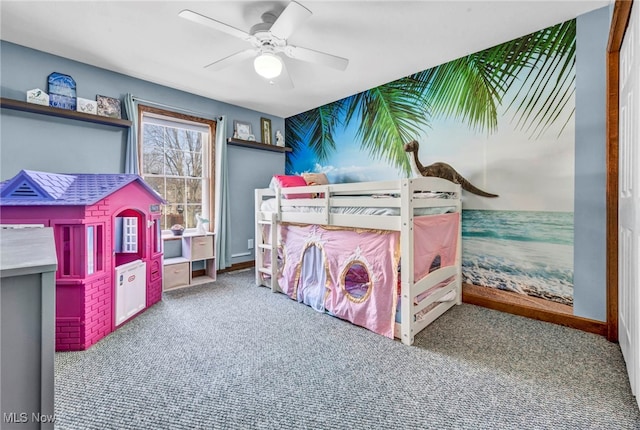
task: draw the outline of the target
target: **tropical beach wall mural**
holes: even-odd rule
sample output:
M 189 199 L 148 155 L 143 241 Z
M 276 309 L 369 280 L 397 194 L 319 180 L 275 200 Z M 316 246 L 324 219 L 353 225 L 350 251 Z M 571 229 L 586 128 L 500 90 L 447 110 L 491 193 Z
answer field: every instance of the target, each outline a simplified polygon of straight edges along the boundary
M 286 119 L 286 142 L 293 150 L 286 159 L 286 173 L 324 172 L 332 183 L 394 179 L 412 176 L 408 155 L 403 146 L 414 139 L 419 143 L 418 158 L 424 166 L 436 162 L 446 162 L 475 186 L 500 197 L 489 198 L 463 192 L 463 275 L 465 283 L 523 294 L 571 306 L 573 302 L 573 243 L 574 143 L 576 20 L 571 20 L 483 51 L 472 54 Z

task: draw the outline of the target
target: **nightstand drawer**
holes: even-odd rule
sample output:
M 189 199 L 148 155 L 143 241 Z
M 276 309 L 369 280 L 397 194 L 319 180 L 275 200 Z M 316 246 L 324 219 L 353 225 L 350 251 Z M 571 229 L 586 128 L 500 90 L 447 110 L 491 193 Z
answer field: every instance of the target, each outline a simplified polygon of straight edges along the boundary
M 191 238 L 191 260 L 200 260 L 213 258 L 214 254 L 213 243 L 213 235 L 208 235 L 206 236 L 195 236 Z
M 164 266 L 163 277 L 163 290 L 167 290 L 181 286 L 188 285 L 190 281 L 189 277 L 190 265 L 187 261 L 183 263 L 181 263 L 166 265 Z

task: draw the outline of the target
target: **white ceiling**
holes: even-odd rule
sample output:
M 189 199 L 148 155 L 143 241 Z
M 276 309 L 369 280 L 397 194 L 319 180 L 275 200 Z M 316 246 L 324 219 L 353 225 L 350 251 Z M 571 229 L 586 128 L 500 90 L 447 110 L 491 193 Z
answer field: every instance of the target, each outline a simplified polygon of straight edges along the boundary
M 298 0 L 314 14 L 287 39 L 290 44 L 333 54 L 351 60 L 346 70 L 342 71 L 286 58 L 285 63 L 296 88 L 286 90 L 270 85 L 254 72 L 251 59 L 217 72 L 203 68 L 208 64 L 249 47 L 248 43 L 221 32 L 178 17 L 180 10 L 189 9 L 246 31 L 259 22 L 264 11 L 281 12 L 289 1 L 24 1 L 0 0 L 0 36 L 4 40 L 152 82 L 280 117 L 288 117 L 382 84 L 547 27 L 610 4 L 613 0 L 522 1 L 339 1 Z

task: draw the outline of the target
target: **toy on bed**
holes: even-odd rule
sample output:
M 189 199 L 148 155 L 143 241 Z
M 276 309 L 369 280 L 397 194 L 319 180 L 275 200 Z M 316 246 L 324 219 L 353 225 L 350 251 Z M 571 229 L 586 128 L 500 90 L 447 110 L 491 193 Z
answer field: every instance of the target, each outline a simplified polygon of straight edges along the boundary
M 448 309 L 461 302 L 460 233 L 460 185 L 438 178 L 415 178 L 390 181 L 330 185 L 323 174 L 297 175 L 276 175 L 269 189 L 256 189 L 256 283 L 280 292 L 321 312 L 326 312 L 390 338 L 398 337 L 406 344 L 413 344 L 415 335 Z
M 412 172 L 416 177 L 422 176 L 429 177 L 439 177 L 461 185 L 462 189 L 477 195 L 484 197 L 494 198 L 499 196 L 482 190 L 475 186 L 460 174 L 449 164 L 442 162 L 437 162 L 424 167 L 418 158 L 419 143 L 415 140 L 404 145 L 405 152 L 411 153 L 409 159 Z

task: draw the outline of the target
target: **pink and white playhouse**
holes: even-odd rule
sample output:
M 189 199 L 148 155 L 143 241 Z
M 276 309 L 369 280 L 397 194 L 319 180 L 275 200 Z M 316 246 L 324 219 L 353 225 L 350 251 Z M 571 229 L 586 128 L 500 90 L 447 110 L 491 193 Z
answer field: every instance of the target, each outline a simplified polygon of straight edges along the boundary
M 14 177 L 0 184 L 0 223 L 5 227 L 47 226 L 53 227 L 58 265 L 56 276 L 56 351 L 85 350 L 124 323 L 160 300 L 162 293 L 162 244 L 159 218 L 164 200 L 137 175 L 129 174 L 61 174 L 23 170 Z

